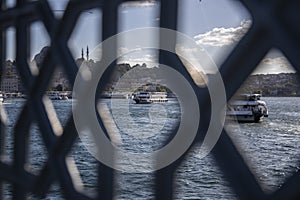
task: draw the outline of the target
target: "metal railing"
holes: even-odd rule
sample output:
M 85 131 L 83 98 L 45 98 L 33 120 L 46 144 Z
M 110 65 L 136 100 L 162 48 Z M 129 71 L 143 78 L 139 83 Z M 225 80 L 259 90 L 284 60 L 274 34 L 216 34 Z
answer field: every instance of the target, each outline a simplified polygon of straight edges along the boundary
M 0 162 L 0 185 L 4 181 L 13 185 L 13 199 L 25 199 L 29 192 L 39 197 L 44 197 L 53 183 L 58 181 L 63 195 L 66 199 L 90 199 L 90 197 L 76 189 L 76 183 L 72 181 L 72 173 L 67 166 L 66 157 L 78 136 L 71 116 L 63 130 L 63 134 L 58 136 L 51 121 L 45 104 L 42 99 L 54 72 L 58 65 L 63 67 L 72 86 L 74 83 L 78 68 L 68 46 L 68 41 L 73 31 L 80 14 L 86 10 L 96 8 L 103 11 L 102 29 L 102 41 L 117 33 L 118 19 L 118 6 L 125 1 L 109 0 L 74 0 L 69 2 L 62 18 L 57 19 L 46 0 L 35 1 L 17 0 L 16 6 L 8 9 L 5 8 L 5 1 L 1 0 L 0 27 L 1 36 L 0 40 L 1 52 L 0 61 L 1 65 L 0 72 L 2 72 L 6 56 L 6 30 L 10 27 L 16 28 L 16 65 L 22 81 L 25 92 L 28 97 L 15 125 L 12 133 L 14 142 L 13 157 L 13 163 Z M 241 0 L 252 16 L 253 22 L 250 29 L 237 45 L 219 69 L 223 79 L 228 100 L 230 99 L 271 48 L 279 48 L 299 73 L 300 70 L 300 13 L 300 2 L 295 0 L 276 0 L 272 1 L 266 0 L 262 1 L 256 0 Z M 233 190 L 240 199 L 300 199 L 300 175 L 297 171 L 277 190 L 270 194 L 264 192 L 232 141 L 224 130 L 212 152 L 220 168 L 230 182 Z M 51 49 L 44 60 L 38 76 L 32 75 L 27 61 L 30 49 L 29 24 L 40 20 L 44 25 L 51 39 Z M 30 127 L 33 122 L 37 122 L 44 143 L 48 153 L 47 161 L 38 175 L 26 171 L 24 166 L 27 162 L 29 145 L 33 145 L 28 142 Z M 164 200 L 173 198 L 175 188 L 173 186 L 175 172 L 189 151 L 187 151 L 174 163 L 155 172 L 155 198 Z M 98 162 L 98 199 L 113 199 L 114 181 L 114 170 Z M 160 27 L 177 30 L 177 12 L 178 2 L 174 0 L 160 0 Z M 170 55 L 165 52 L 160 52 L 160 62 L 169 66 L 173 66 L 189 80 L 188 74 L 184 66 L 176 55 Z M 197 137 L 189 150 L 202 141 L 209 119 L 209 112 L 201 114 L 202 119 Z M 202 96 L 202 107 L 206 108 L 209 97 L 207 90 L 192 85 L 197 94 Z M 3 152 L 5 131 L 1 131 L 1 152 Z M 5 128 L 5 124 L 1 120 L 1 130 Z

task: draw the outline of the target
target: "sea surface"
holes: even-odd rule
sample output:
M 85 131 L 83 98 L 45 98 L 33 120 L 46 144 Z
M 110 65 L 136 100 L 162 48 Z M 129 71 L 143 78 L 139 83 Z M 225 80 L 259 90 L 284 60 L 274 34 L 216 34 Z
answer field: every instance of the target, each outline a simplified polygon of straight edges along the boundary
M 299 166 L 300 144 L 300 97 L 264 97 L 269 109 L 269 117 L 258 123 L 230 123 L 225 126 L 227 130 L 252 170 L 264 191 L 269 193 L 279 188 L 289 176 L 299 170 Z M 174 100 L 162 105 L 138 105 L 126 100 L 107 100 L 99 102 L 113 112 L 112 116 L 116 123 L 116 127 L 119 132 L 119 142 L 117 146 L 126 152 L 137 153 L 150 153 L 161 148 L 173 129 L 179 125 L 181 117 L 181 111 L 179 103 Z M 202 159 L 199 155 L 199 148 L 195 147 L 189 154 L 187 158 L 181 165 L 176 172 L 174 185 L 175 189 L 175 199 L 233 199 L 237 198 L 211 154 Z M 154 174 L 150 173 L 117 172 L 115 179 L 115 199 L 153 199 L 154 195 L 153 189 Z M 84 192 L 90 196 L 95 196 L 97 180 L 97 160 L 89 152 L 81 141 L 77 140 L 69 154 L 69 161 L 75 163 L 73 170 L 78 170 L 81 179 Z M 6 99 L 4 105 L 8 119 L 7 126 L 1 131 L 5 136 L 5 142 L 2 160 L 8 163 L 12 163 L 13 149 L 12 130 L 25 101 L 18 99 Z M 33 123 L 30 130 L 30 144 L 28 163 L 28 170 L 35 174 L 39 174 L 47 159 L 47 151 L 45 147 L 37 124 Z M 53 101 L 53 105 L 63 126 L 71 114 L 72 100 L 65 101 Z M 63 199 L 59 189 L 59 183 L 55 183 L 51 186 L 48 196 L 44 199 Z M 11 185 L 4 183 L 4 199 L 11 199 Z M 39 199 L 33 195 L 29 195 L 28 199 Z

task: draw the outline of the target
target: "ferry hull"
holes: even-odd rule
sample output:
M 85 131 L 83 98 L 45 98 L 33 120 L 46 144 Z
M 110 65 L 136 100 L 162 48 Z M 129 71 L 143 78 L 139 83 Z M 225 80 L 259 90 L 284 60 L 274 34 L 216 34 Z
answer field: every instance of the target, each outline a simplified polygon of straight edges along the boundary
M 252 116 L 246 115 L 227 115 L 226 118 L 226 120 L 229 120 L 241 122 L 251 122 L 256 123 L 260 121 L 264 116 L 258 116 L 250 115 Z
M 132 99 L 138 104 L 144 104 L 159 103 L 163 103 L 168 102 L 167 95 L 165 92 L 141 92 L 139 93 L 133 94 L 133 98 Z
M 240 96 L 239 97 L 239 98 L 229 102 L 227 106 L 227 111 L 226 116 L 227 114 L 227 119 L 231 119 L 236 120 L 240 122 L 258 122 L 264 117 L 268 117 L 268 110 L 265 102 L 261 100 L 260 99 L 261 95 L 257 94 L 245 94 Z
M 167 99 L 161 100 L 144 100 L 134 99 L 135 103 L 138 104 L 145 104 L 160 103 L 164 103 L 169 101 Z

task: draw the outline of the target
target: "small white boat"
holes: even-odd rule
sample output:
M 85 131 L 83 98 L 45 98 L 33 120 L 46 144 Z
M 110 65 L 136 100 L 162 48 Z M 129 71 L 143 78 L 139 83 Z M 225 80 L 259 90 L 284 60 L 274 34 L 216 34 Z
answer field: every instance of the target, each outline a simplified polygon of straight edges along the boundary
M 167 96 L 166 92 L 140 92 L 138 93 L 134 93 L 132 97 L 133 100 L 138 104 L 144 104 L 157 103 L 161 103 L 168 102 Z
M 60 94 L 58 93 L 60 92 L 54 91 L 47 91 L 47 93 L 48 97 L 52 100 L 62 100 L 62 98 Z
M 227 118 L 235 119 L 241 122 L 258 122 L 264 117 L 268 117 L 268 110 L 265 102 L 261 100 L 260 101 L 261 95 L 259 94 L 243 94 L 238 97 L 238 98 L 234 100 L 229 102 L 227 106 Z
M 68 100 L 69 99 L 67 95 L 62 95 L 61 98 L 63 100 Z
M 68 100 L 69 98 L 67 93 L 65 92 L 61 93 L 59 95 L 61 98 L 61 100 Z
M 0 103 L 3 103 L 4 99 L 4 96 L 2 92 L 0 92 Z
M 46 93 L 48 97 L 52 100 L 68 100 L 69 98 L 69 94 L 68 92 L 54 91 L 47 91 Z

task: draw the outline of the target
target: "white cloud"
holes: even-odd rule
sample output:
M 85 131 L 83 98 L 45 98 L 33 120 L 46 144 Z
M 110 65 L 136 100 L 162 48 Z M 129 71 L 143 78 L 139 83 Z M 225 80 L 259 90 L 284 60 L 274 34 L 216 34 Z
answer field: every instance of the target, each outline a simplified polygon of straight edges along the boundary
M 252 21 L 248 20 L 246 21 L 242 21 L 240 25 L 241 26 L 236 27 L 226 28 L 223 27 L 219 28 L 215 28 L 212 30 L 203 34 L 200 34 L 194 37 L 196 41 L 197 44 L 208 46 L 222 47 L 223 46 L 231 45 L 237 42 L 243 37 L 250 27 L 251 26 L 251 22 Z
M 190 73 L 195 70 L 200 71 L 206 73 L 215 73 L 216 67 L 216 66 L 211 58 L 207 52 L 201 47 L 198 48 L 185 46 L 183 45 L 177 45 L 176 48 L 176 53 L 181 56 L 180 57 L 184 64 L 187 68 Z
M 274 65 L 274 64 L 282 66 L 290 66 L 290 63 L 289 62 L 285 57 L 281 56 L 282 57 L 271 58 L 267 58 L 263 59 L 262 63 L 265 64 L 270 65 Z
M 126 7 L 130 6 L 130 7 L 134 6 L 138 7 L 142 7 L 155 6 L 159 4 L 154 0 L 145 0 L 143 1 L 134 1 L 126 2 L 121 4 L 122 7 Z
M 268 57 L 264 59 L 263 59 L 257 68 L 253 73 L 254 74 L 268 74 L 287 73 L 292 73 L 296 72 L 289 62 L 284 56 L 281 56 L 279 57 L 272 58 Z
M 129 52 L 131 50 L 129 48 L 125 47 L 119 47 L 117 50 L 118 56 L 120 56 Z
M 148 67 L 158 66 L 158 58 L 156 53 L 149 51 L 145 50 L 143 51 L 136 51 L 126 54 L 124 54 L 118 59 L 118 63 L 127 63 L 131 65 L 132 66 L 137 64 L 141 64 L 146 63 Z
M 215 62 L 222 63 L 227 56 L 231 51 L 234 46 L 247 32 L 251 25 L 251 20 L 241 22 L 240 26 L 236 27 L 226 28 L 223 27 L 219 28 L 215 28 L 203 34 L 200 34 L 194 37 L 197 44 L 204 47 L 212 56 Z M 288 73 L 294 73 L 295 69 L 291 65 L 287 59 L 279 52 L 275 52 L 273 51 L 268 54 L 261 62 L 252 74 L 267 74 Z

